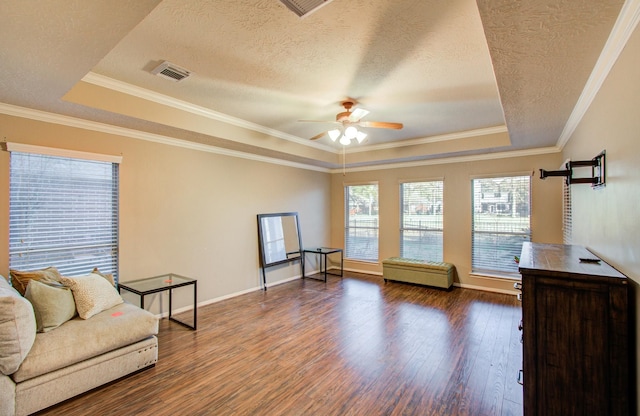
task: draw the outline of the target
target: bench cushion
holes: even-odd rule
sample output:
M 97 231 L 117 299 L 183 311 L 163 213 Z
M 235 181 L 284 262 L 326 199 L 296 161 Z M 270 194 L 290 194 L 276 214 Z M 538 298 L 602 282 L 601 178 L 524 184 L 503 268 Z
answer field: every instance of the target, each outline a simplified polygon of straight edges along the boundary
M 383 276 L 385 280 L 391 280 L 432 286 L 449 289 L 453 283 L 453 274 L 454 268 L 453 264 L 442 262 L 434 262 L 415 259 L 397 257 L 394 257 L 383 260 Z
M 439 270 L 445 272 L 449 272 L 454 268 L 453 264 L 442 262 L 425 261 L 417 259 L 406 258 L 398 257 L 392 257 L 387 259 L 383 260 L 383 265 L 393 265 L 413 267 L 417 268 L 433 270 Z

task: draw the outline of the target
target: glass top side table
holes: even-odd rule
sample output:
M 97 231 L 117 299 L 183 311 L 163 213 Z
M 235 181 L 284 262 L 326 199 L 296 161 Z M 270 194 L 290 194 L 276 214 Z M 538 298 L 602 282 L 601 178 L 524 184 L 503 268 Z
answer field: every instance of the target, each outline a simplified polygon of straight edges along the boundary
M 197 315 L 197 280 L 171 273 L 154 277 L 119 283 L 118 286 L 119 292 L 123 289 L 140 296 L 140 307 L 144 310 L 144 297 L 151 294 L 165 291 L 169 291 L 169 320 L 175 322 L 196 331 Z M 172 316 L 172 297 L 173 289 L 193 285 L 193 326 L 178 320 Z
M 320 273 L 324 275 L 324 281 L 327 282 L 327 274 L 343 277 L 343 262 L 344 264 L 343 250 L 340 248 L 318 247 L 319 248 L 307 249 L 303 249 L 303 256 L 308 253 L 320 255 Z M 328 266 L 327 256 L 335 253 L 340 253 L 340 274 L 327 272 Z M 308 277 L 305 274 L 305 262 L 303 259 L 302 266 L 302 278 Z

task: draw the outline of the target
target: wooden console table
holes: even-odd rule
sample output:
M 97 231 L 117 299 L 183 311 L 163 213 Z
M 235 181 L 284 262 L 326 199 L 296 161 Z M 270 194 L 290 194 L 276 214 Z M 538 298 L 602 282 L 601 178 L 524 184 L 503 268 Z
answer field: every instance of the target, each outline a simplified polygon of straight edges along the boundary
M 522 280 L 522 303 L 524 415 L 628 415 L 631 407 L 630 392 L 630 368 L 628 282 L 626 277 L 582 246 L 524 243 L 519 264 Z

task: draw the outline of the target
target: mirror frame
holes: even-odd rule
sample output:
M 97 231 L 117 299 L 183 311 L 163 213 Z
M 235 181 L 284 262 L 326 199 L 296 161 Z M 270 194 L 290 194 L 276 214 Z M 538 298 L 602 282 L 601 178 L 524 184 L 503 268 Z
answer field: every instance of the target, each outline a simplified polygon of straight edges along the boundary
M 265 268 L 298 260 L 300 260 L 302 267 L 303 257 L 303 248 L 298 213 L 296 212 L 280 212 L 282 213 L 257 214 L 258 230 L 258 235 L 260 259 L 260 265 L 262 269 L 264 290 L 266 290 L 266 279 Z M 268 262 L 265 249 L 266 243 L 264 240 L 265 236 L 265 232 L 263 228 L 263 218 L 272 218 L 275 217 L 293 217 L 294 219 L 297 233 L 298 245 L 298 250 L 287 252 L 285 254 L 286 258 L 280 260 Z

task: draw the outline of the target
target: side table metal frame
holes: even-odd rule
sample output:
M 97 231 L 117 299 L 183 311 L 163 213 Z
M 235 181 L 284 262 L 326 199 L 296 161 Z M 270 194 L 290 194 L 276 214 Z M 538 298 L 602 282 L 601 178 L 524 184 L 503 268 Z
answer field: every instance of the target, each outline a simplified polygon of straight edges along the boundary
M 326 283 L 328 274 L 343 277 L 343 270 L 344 260 L 343 249 L 337 248 L 320 247 L 316 249 L 303 249 L 303 257 L 308 253 L 320 255 L 320 273 L 324 275 L 324 280 Z M 328 266 L 328 255 L 335 253 L 340 253 L 340 274 L 327 272 Z M 306 279 L 305 270 L 305 265 L 306 261 L 302 261 L 302 277 Z
M 169 314 L 168 319 L 193 330 L 196 330 L 197 322 L 197 280 L 194 280 L 173 285 L 167 286 L 141 291 L 130 287 L 125 283 L 118 284 L 118 290 L 124 289 L 125 290 L 140 296 L 140 307 L 144 310 L 144 297 L 148 295 L 165 291 L 169 291 Z M 172 316 L 172 297 L 173 289 L 186 286 L 193 285 L 193 325 L 190 325 L 177 319 Z M 128 283 L 136 282 L 140 280 L 136 280 Z M 139 279 L 143 281 L 148 279 Z

